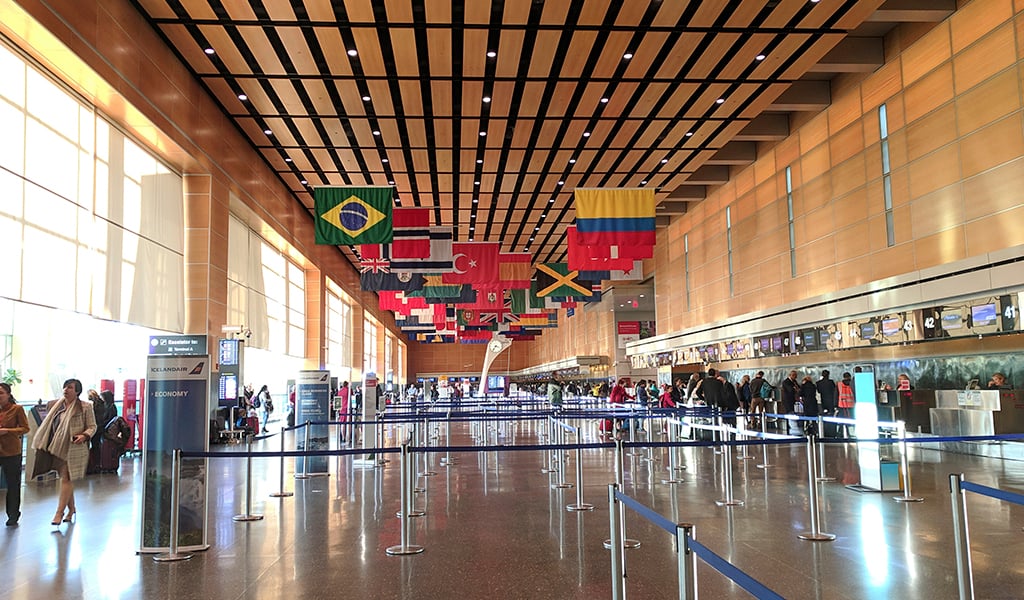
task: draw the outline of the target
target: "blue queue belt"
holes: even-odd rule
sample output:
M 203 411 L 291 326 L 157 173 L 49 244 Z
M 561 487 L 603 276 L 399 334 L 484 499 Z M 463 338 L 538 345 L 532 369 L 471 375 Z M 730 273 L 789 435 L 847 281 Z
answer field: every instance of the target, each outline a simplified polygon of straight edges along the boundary
M 961 489 L 974 492 L 983 495 L 1013 503 L 1020 505 L 1024 505 L 1024 495 L 1011 492 L 973 483 L 968 481 L 962 481 L 960 484 Z
M 639 514 L 643 516 L 649 521 L 671 534 L 676 535 L 677 531 L 677 527 L 675 523 L 622 492 L 617 490 L 614 492 L 615 498 L 632 509 Z
M 715 553 L 691 537 L 688 542 L 690 549 L 694 552 L 706 563 L 760 600 L 784 600 L 784 597 L 768 588 Z

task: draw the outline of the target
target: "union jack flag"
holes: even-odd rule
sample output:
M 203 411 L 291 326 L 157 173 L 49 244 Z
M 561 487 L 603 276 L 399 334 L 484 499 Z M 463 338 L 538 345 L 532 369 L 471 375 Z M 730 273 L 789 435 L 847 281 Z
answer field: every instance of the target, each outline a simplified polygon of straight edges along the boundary
M 360 273 L 390 273 L 390 261 L 386 259 L 376 258 L 365 258 L 360 261 Z

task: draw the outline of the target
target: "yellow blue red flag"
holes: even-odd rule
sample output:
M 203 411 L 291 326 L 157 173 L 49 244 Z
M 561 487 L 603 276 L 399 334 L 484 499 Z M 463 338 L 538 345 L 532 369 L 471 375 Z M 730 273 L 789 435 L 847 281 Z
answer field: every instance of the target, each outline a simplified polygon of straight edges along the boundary
M 655 198 L 654 189 L 574 189 L 577 234 L 580 243 L 587 246 L 655 246 Z

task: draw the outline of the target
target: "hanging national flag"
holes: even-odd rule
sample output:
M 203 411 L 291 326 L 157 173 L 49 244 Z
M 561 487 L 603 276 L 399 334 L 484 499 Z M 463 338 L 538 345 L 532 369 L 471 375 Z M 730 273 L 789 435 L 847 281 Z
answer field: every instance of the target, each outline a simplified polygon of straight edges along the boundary
M 569 225 L 566 229 L 567 263 L 572 270 L 589 271 L 626 270 L 634 268 L 634 260 L 638 258 L 650 258 L 653 254 L 653 247 L 647 246 L 640 246 L 633 248 L 621 248 L 617 246 L 588 246 L 580 243 L 577 228 Z
M 315 206 L 315 243 L 320 244 L 343 245 L 357 244 L 386 243 L 392 241 L 392 212 L 394 193 L 394 187 L 318 187 L 313 190 Z
M 390 252 L 392 259 L 425 259 L 431 256 L 430 238 L 430 208 L 420 207 L 394 207 L 393 212 L 393 236 Z
M 504 290 L 489 286 L 466 286 L 473 288 L 476 292 L 476 298 L 474 302 L 470 304 L 460 305 L 460 308 L 464 308 L 492 312 L 501 312 L 505 310 L 505 306 L 504 302 L 505 296 Z
M 455 242 L 453 246 L 453 271 L 443 274 L 443 280 L 447 283 L 465 283 L 469 284 L 486 283 L 493 283 L 499 279 L 499 259 L 500 245 L 496 242 Z
M 382 310 L 389 310 L 406 315 L 410 315 L 413 310 L 427 308 L 427 304 L 423 298 L 410 298 L 400 291 L 390 291 L 387 290 L 378 292 L 378 299 L 379 305 Z
M 655 246 L 655 195 L 653 189 L 577 189 L 573 191 L 576 213 L 576 223 L 580 243 L 590 246 Z
M 442 293 L 447 295 L 424 296 L 424 300 L 429 304 L 470 304 L 475 303 L 479 293 L 469 285 L 459 285 L 457 286 L 442 286 L 443 290 L 434 290 L 429 293 L 438 294 Z M 428 289 L 425 286 L 424 290 Z
M 545 308 L 545 303 L 544 298 L 539 296 L 537 292 L 539 288 L 536 278 L 531 280 L 530 291 L 528 297 L 528 308 L 533 309 L 541 309 Z
M 429 228 L 430 248 L 430 254 L 428 258 L 418 259 L 414 258 L 402 259 L 392 258 L 390 267 L 392 272 L 427 273 L 431 274 L 452 272 L 453 266 L 453 232 L 452 227 L 446 226 L 441 227 L 433 226 Z
M 509 294 L 507 310 L 509 313 L 520 314 L 527 312 L 529 307 L 527 298 L 530 292 L 528 290 L 520 289 L 512 289 Z
M 570 270 L 565 263 L 546 263 L 537 265 L 536 275 L 537 287 L 536 295 L 540 297 L 553 296 L 563 296 L 579 298 L 589 298 L 592 294 L 591 282 L 584 282 L 579 280 L 579 271 Z
M 360 261 L 360 273 L 368 273 L 377 274 L 390 272 L 390 262 L 385 259 L 364 259 Z
M 362 290 L 371 291 L 389 290 L 396 291 L 413 292 L 422 289 L 426 281 L 424 276 L 418 274 L 404 273 L 376 273 L 364 272 L 360 274 L 360 285 Z
M 529 289 L 530 285 L 532 258 L 532 254 L 528 252 L 518 253 L 505 253 L 503 252 L 499 254 L 499 277 L 503 285 L 507 289 Z

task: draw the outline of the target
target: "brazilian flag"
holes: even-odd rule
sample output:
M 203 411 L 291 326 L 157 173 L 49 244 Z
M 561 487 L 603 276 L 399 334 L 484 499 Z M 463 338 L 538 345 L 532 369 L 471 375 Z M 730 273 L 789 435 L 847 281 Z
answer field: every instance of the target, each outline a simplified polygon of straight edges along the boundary
M 317 244 L 341 245 L 391 243 L 393 234 L 392 215 L 394 192 L 392 187 L 319 187 L 314 189 L 315 213 L 315 240 Z

